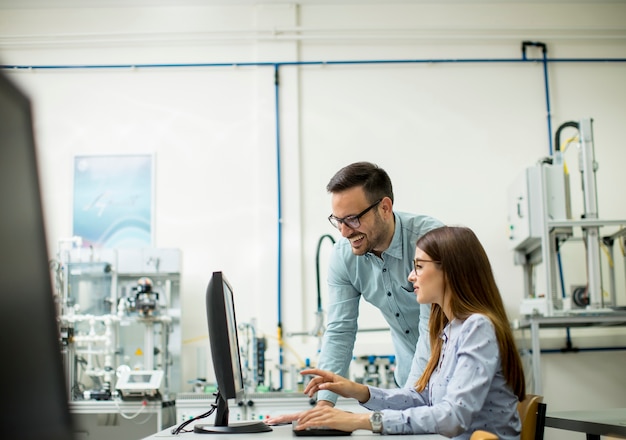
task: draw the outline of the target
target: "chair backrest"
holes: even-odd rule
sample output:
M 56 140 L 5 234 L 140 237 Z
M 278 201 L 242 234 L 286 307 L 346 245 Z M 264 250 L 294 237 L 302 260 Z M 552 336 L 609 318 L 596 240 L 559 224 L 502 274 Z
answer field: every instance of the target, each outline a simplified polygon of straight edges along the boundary
M 498 436 L 490 432 L 482 430 L 478 430 L 473 432 L 470 438 L 470 440 L 499 440 Z
M 546 404 L 543 403 L 543 396 L 531 394 L 527 394 L 525 399 L 518 404 L 518 410 L 522 425 L 520 440 L 543 440 L 543 436 L 545 424 L 545 414 Z

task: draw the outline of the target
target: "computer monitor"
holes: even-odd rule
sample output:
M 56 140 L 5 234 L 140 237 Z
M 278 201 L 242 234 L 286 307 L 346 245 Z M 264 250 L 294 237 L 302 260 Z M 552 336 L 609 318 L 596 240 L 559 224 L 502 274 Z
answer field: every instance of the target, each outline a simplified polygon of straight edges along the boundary
M 233 294 L 233 290 L 223 273 L 218 271 L 213 273 L 206 291 L 206 307 L 209 338 L 213 363 L 217 384 L 217 404 L 215 420 L 215 424 L 196 424 L 193 432 L 202 433 L 255 433 L 272 431 L 272 428 L 261 421 L 254 421 L 229 423 L 228 399 L 244 400 L 244 383 L 241 364 Z
M 0 206 L 2 210 L 0 217 L 0 333 L 2 337 L 2 361 L 0 369 L 0 390 L 6 409 L 0 412 L 0 432 L 7 438 L 65 440 L 74 438 L 62 360 L 47 248 L 30 103 L 26 95 L 0 71 Z

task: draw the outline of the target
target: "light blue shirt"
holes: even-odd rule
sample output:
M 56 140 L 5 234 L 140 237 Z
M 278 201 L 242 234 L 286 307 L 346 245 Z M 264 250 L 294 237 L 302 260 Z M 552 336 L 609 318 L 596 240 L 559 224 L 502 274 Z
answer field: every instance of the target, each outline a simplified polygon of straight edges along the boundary
M 336 243 L 330 258 L 328 280 L 329 298 L 327 327 L 323 338 L 318 367 L 347 377 L 358 326 L 359 304 L 361 297 L 379 309 L 389 325 L 396 358 L 395 378 L 397 383 L 403 385 L 407 382 L 412 386 L 421 374 L 429 358 L 428 323 L 430 305 L 420 306 L 413 291 L 413 285 L 406 279 L 413 268 L 416 240 L 426 232 L 444 225 L 433 217 L 394 212 L 395 230 L 390 246 L 378 257 L 371 252 L 359 257 L 353 254 L 349 241 L 343 238 Z M 337 396 L 329 391 L 319 391 L 318 399 L 336 402 Z M 415 351 L 419 354 L 413 363 Z
M 502 440 L 519 440 L 521 425 L 517 409 L 518 399 L 506 382 L 502 371 L 501 358 L 493 324 L 485 315 L 475 314 L 463 321 L 456 319 L 446 326 L 442 335 L 444 343 L 438 366 L 431 377 L 427 388 L 420 393 L 408 387 L 389 390 L 370 387 L 370 400 L 362 405 L 369 409 L 381 411 L 383 415 L 383 434 L 408 434 L 437 433 L 458 440 L 468 440 L 473 432 L 480 429 L 492 432 Z

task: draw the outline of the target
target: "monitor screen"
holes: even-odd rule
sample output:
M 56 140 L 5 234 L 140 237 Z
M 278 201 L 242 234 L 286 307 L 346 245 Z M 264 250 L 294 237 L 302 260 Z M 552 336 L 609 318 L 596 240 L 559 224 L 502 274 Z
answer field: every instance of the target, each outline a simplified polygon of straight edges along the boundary
M 238 340 L 237 326 L 234 303 L 233 289 L 222 272 L 213 272 L 206 293 L 206 305 L 209 339 L 218 392 L 217 397 L 217 411 L 214 424 L 198 424 L 193 427 L 195 432 L 209 433 L 214 432 L 237 433 L 254 433 L 272 431 L 271 427 L 260 421 L 229 423 L 228 399 L 244 400 L 244 387 Z
M 35 148 L 30 100 L 0 71 L 0 205 L 2 209 L 0 220 L 0 332 L 3 336 L 0 388 L 8 409 L 0 413 L 0 425 L 3 435 L 8 438 L 61 440 L 73 438 L 67 391 L 60 346 L 59 330 L 56 320 L 56 311 L 50 273 Z

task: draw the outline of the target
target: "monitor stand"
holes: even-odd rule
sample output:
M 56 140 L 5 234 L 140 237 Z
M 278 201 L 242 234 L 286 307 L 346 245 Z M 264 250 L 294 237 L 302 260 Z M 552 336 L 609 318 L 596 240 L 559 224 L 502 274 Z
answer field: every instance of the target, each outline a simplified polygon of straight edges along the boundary
M 261 421 L 245 421 L 229 424 L 228 421 L 229 412 L 228 403 L 218 392 L 216 417 L 215 420 L 215 424 L 196 424 L 194 427 L 194 433 L 203 433 L 207 434 L 214 433 L 226 433 L 230 434 L 241 433 L 254 433 L 269 432 L 273 429 L 268 425 Z

